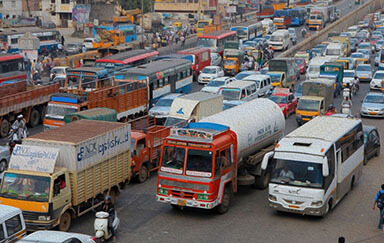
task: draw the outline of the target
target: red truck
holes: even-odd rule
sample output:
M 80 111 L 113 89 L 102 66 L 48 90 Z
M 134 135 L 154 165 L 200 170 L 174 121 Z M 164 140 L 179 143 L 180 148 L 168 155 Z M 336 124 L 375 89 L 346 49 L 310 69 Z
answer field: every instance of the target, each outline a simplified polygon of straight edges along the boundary
M 161 147 L 163 141 L 166 137 L 170 135 L 170 127 L 167 127 L 156 125 L 156 121 L 155 118 L 146 116 L 141 118 L 131 121 L 131 143 L 133 147 L 132 150 L 132 172 L 134 177 L 142 184 L 149 176 L 150 172 L 154 171 L 158 169 Z
M 4 137 L 8 136 L 9 129 L 18 114 L 22 113 L 28 125 L 35 127 L 41 122 L 45 114 L 47 105 L 50 99 L 51 95 L 59 91 L 60 85 L 58 83 L 46 86 L 28 85 L 26 81 L 21 81 L 13 83 L 7 84 L 0 86 L 0 136 Z

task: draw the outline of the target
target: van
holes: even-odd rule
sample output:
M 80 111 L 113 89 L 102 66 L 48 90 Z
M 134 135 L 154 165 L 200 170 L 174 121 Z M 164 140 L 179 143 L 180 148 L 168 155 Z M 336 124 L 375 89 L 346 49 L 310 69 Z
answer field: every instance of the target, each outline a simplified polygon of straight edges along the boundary
M 21 239 L 22 237 L 26 235 L 26 227 L 23 216 L 22 211 L 18 208 L 10 206 L 4 205 L 0 205 L 0 225 L 1 223 L 0 232 L 0 242 L 16 242 L 16 241 Z
M 255 82 L 257 86 L 257 90 L 256 93 L 257 97 L 261 97 L 265 96 L 269 94 L 273 88 L 271 80 L 271 77 L 268 75 L 251 75 L 243 79 L 243 81 L 251 81 Z
M 320 73 L 320 66 L 324 64 L 326 62 L 331 62 L 332 60 L 331 58 L 327 57 L 315 57 L 310 60 L 307 71 L 305 75 L 306 77 L 306 79 L 317 79 Z
M 224 99 L 224 104 L 228 101 L 237 101 L 240 103 L 245 101 L 249 101 L 254 99 L 257 98 L 257 86 L 256 82 L 252 81 L 246 81 L 240 80 L 242 81 L 234 81 L 231 83 L 227 85 L 220 88 L 219 94 L 223 95 Z
M 331 43 L 327 46 L 325 56 L 330 57 L 335 57 L 337 60 L 340 56 L 341 57 L 345 56 L 344 50 L 344 46 L 340 43 Z
M 279 50 L 283 51 L 288 49 L 291 41 L 290 42 L 289 31 L 287 30 L 278 30 L 273 33 L 269 42 L 270 45 L 272 46 L 273 50 Z
M 191 55 L 193 60 L 192 62 L 193 76 L 194 80 L 196 81 L 200 73 L 206 66 L 210 66 L 211 64 L 211 49 L 209 48 L 191 48 L 180 51 L 176 53 L 179 54 Z

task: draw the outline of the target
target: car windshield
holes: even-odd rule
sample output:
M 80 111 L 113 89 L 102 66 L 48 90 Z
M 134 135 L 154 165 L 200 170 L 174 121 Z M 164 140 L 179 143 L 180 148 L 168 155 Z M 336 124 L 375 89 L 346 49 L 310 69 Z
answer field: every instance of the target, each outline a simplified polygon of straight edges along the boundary
M 193 149 L 188 149 L 187 159 L 186 166 L 186 175 L 193 176 L 210 177 L 212 176 L 213 160 L 212 151 L 201 150 Z
M 349 71 L 344 71 L 343 75 L 345 76 L 343 77 L 350 77 L 354 78 L 355 77 L 355 73 L 352 71 L 353 72 Z
M 276 83 L 280 82 L 281 77 L 280 73 L 279 75 L 274 75 L 276 74 L 272 75 L 269 75 L 271 79 L 272 83 Z
M 361 49 L 369 49 L 370 48 L 370 44 L 362 43 L 360 44 L 359 44 L 358 48 Z
M 167 172 L 175 173 L 178 174 L 182 174 L 183 172 L 185 156 L 185 149 L 180 147 L 172 146 L 165 146 L 163 151 L 161 165 L 161 170 Z
M 369 65 L 359 65 L 358 67 L 357 65 L 356 71 L 371 71 L 371 66 Z
M 156 106 L 169 107 L 172 105 L 173 101 L 173 99 L 159 99 L 157 103 L 156 102 Z
M 241 80 L 248 76 L 252 75 L 248 73 L 238 73 L 235 77 L 236 80 Z
M 10 173 L 5 173 L 0 193 L 2 197 L 23 200 L 28 200 L 42 202 L 48 202 L 49 195 L 50 191 L 50 178 L 41 176 L 34 176 L 22 174 Z
M 232 65 L 230 66 L 235 65 L 236 65 L 236 60 L 225 59 L 224 61 L 224 65 Z
M 68 114 L 73 113 L 78 111 L 78 108 L 75 106 L 66 105 L 58 104 L 48 104 L 48 108 L 47 110 L 46 117 L 50 119 L 58 120 L 62 121 L 63 120 L 65 115 Z
M 216 68 L 204 68 L 202 72 L 202 73 L 209 74 L 216 74 Z
M 271 37 L 271 41 L 279 42 L 283 41 L 283 37 L 281 36 L 272 35 Z
M 208 47 L 208 48 L 212 47 L 216 47 L 217 45 L 217 41 L 216 39 L 206 38 L 199 38 L 197 42 L 197 46 L 200 47 Z
M 295 60 L 296 64 L 300 65 L 303 64 L 304 64 L 304 59 L 297 59 Z
M 361 53 L 354 53 L 350 56 L 353 58 L 362 58 L 365 56 Z
M 322 188 L 323 184 L 322 168 L 322 164 L 300 161 L 277 159 L 271 164 L 273 164 L 271 180 L 272 184 L 273 183 L 298 186 L 303 187 L 318 188 Z
M 228 89 L 224 88 L 221 92 L 222 96 L 223 94 L 224 100 L 240 100 L 240 90 L 238 89 Z
M 364 102 L 367 103 L 371 103 L 384 104 L 384 96 L 382 95 L 369 95 L 369 94 L 365 97 Z
M 359 52 L 365 55 L 369 55 L 369 53 L 370 51 L 366 49 L 363 49 L 359 50 Z
M 382 45 L 384 42 L 384 40 L 380 40 L 376 42 L 378 43 L 376 44 L 378 44 Z
M 287 102 L 287 96 L 282 96 L 272 95 L 268 98 L 278 104 L 286 104 Z
M 340 49 L 327 49 L 326 51 L 326 55 L 340 55 Z
M 298 106 L 298 110 L 309 111 L 318 111 L 320 106 L 320 101 L 318 100 L 312 100 L 304 99 L 300 99 L 299 102 Z
M 313 73 L 320 72 L 320 66 L 311 65 L 310 67 L 309 65 L 308 71 L 309 73 Z
M 207 85 L 207 86 L 212 87 L 219 87 L 224 85 L 225 83 L 225 81 L 210 81 Z

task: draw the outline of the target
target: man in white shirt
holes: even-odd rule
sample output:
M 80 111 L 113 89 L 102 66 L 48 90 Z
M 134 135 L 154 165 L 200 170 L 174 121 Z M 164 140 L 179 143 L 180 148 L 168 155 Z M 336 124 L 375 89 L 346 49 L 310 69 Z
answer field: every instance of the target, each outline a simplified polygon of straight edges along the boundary
M 284 166 L 283 171 L 282 169 L 279 175 L 279 177 L 282 177 L 287 178 L 291 180 L 294 180 L 294 175 L 292 171 L 288 169 L 288 166 Z

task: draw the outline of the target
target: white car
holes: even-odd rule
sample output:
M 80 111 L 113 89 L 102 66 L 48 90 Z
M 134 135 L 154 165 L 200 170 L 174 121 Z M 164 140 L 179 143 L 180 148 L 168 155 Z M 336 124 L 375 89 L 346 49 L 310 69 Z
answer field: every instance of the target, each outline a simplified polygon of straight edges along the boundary
M 376 72 L 373 77 L 370 83 L 370 89 L 381 89 L 381 84 L 384 79 L 384 71 L 376 71 Z
M 378 66 L 381 61 L 381 52 L 377 52 L 375 56 L 374 62 L 375 66 Z
M 148 115 L 152 117 L 156 117 L 156 120 L 166 119 L 169 115 L 173 101 L 178 97 L 182 95 L 181 93 L 175 93 L 167 95 L 166 95 L 160 98 L 148 112 Z
M 344 70 L 343 75 L 343 86 L 347 84 L 347 83 L 352 84 L 354 83 L 354 80 L 356 76 L 356 74 L 355 70 Z
M 18 241 L 20 243 L 40 242 L 42 241 L 45 243 L 65 243 L 69 242 L 84 243 L 96 243 L 96 239 L 94 237 L 83 234 L 68 232 L 56 231 L 44 230 L 40 230 L 42 231 L 37 231 L 32 233 Z
M 85 38 L 83 42 L 83 47 L 84 45 L 87 50 L 89 49 L 93 49 L 93 43 L 96 42 L 95 38 Z
M 221 87 L 230 83 L 235 80 L 234 78 L 226 77 L 219 77 L 221 78 L 217 78 L 213 80 L 212 80 L 201 89 L 202 92 L 212 93 L 217 94 L 219 91 L 220 87 Z
M 66 73 L 69 68 L 68 66 L 57 66 L 59 67 L 55 67 L 51 69 L 50 75 L 50 79 L 51 81 L 55 78 L 61 78 L 66 79 Z
M 208 83 L 212 80 L 219 77 L 223 77 L 224 75 L 224 70 L 219 66 L 206 66 L 201 72 L 198 78 L 198 82 L 201 83 Z

